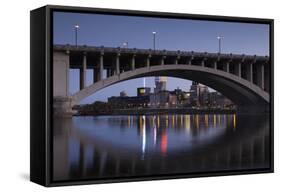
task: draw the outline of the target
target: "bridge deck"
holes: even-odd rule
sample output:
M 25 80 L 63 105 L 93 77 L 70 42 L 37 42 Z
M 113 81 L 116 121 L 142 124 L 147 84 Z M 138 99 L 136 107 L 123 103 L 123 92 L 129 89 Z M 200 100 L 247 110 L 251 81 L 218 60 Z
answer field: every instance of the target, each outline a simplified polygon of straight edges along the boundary
M 220 59 L 239 59 L 250 60 L 254 59 L 258 61 L 260 60 L 264 61 L 268 61 L 270 57 L 266 56 L 250 55 L 240 54 L 236 54 L 228 53 L 230 54 L 222 53 L 217 53 L 201 52 L 174 50 L 155 50 L 149 49 L 129 48 L 113 47 L 95 46 L 91 46 L 81 45 L 77 46 L 71 45 L 61 45 L 57 44 L 53 46 L 53 50 L 56 51 L 62 51 L 81 52 L 110 53 L 132 54 L 139 55 L 165 56 L 175 56 L 175 57 L 179 56 L 200 57 L 215 58 L 220 57 Z

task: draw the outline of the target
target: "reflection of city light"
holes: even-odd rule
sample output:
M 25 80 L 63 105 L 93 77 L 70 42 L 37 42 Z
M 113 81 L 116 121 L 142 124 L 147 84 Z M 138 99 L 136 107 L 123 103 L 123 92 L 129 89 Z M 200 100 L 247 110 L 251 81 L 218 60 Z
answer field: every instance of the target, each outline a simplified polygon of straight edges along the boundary
M 167 138 L 167 134 L 165 131 L 161 138 L 161 150 L 162 154 L 166 154 L 167 150 L 167 141 L 168 143 Z
M 157 130 L 155 125 L 154 127 L 154 147 L 156 144 L 157 134 Z
M 185 115 L 185 127 L 189 132 L 190 130 L 190 115 Z
M 141 115 L 139 118 L 140 127 L 142 130 L 143 126 L 143 123 Z
M 175 117 L 176 116 L 172 115 L 172 126 L 174 129 L 175 125 Z
M 220 126 L 221 122 L 221 115 L 218 115 L 218 123 Z
M 153 127 L 156 127 L 156 123 L 155 122 L 156 116 L 153 116 L 152 120 L 153 124 Z
M 205 115 L 205 125 L 208 129 L 208 115 Z
M 216 127 L 216 115 L 214 113 L 214 127 Z
M 142 138 L 143 136 L 142 141 L 142 152 L 144 156 L 146 144 L 146 128 L 145 117 L 143 114 L 142 118 L 143 119 L 142 128 L 142 133 L 143 131 Z
M 132 117 L 128 116 L 128 127 L 130 128 L 131 127 L 130 124 L 130 118 Z
M 158 114 L 157 119 L 157 126 L 159 129 L 160 125 L 160 118 Z
M 196 118 L 196 127 L 198 130 L 199 126 L 199 115 L 197 113 Z
M 181 120 L 181 128 L 183 125 L 183 115 L 180 116 Z

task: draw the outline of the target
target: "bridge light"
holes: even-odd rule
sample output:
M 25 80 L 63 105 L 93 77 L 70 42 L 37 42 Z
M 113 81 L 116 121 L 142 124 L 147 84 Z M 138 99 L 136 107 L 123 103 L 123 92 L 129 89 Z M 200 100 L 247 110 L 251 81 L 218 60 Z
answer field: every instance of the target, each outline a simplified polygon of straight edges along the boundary
M 224 38 L 221 36 L 217 36 L 217 37 L 219 44 L 219 53 L 221 53 L 221 40 Z
M 122 44 L 124 48 L 128 48 L 128 42 L 123 42 L 123 44 Z
M 156 36 L 156 32 L 154 31 L 152 32 L 153 36 L 153 49 L 154 51 L 156 47 L 155 46 Z
M 75 31 L 75 44 L 77 48 L 77 39 L 79 26 L 77 23 L 74 27 Z

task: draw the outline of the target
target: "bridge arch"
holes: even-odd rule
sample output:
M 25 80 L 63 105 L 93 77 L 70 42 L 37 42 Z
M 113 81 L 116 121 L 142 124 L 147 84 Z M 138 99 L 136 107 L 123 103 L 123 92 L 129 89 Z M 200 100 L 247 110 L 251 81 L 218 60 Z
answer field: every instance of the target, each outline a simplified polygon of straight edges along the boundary
M 180 78 L 189 80 L 193 80 L 206 85 L 218 91 L 233 101 L 237 105 L 241 107 L 248 107 L 250 106 L 256 108 L 256 106 L 268 106 L 270 99 L 269 94 L 265 91 L 256 85 L 240 77 L 230 73 L 224 71 L 206 67 L 194 65 L 178 64 L 166 64 L 162 65 L 138 68 L 134 70 L 124 72 L 107 78 L 99 81 L 87 87 L 72 95 L 72 106 L 73 106 L 89 96 L 104 88 L 117 83 L 128 80 L 138 78 L 152 76 L 167 76 Z

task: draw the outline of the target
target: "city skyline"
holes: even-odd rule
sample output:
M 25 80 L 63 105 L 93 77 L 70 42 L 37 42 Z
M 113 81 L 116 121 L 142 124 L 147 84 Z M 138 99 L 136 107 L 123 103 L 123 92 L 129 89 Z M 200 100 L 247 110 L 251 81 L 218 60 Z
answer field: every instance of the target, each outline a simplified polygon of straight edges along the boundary
M 54 44 L 75 44 L 74 31 L 75 25 L 79 25 L 77 41 L 78 45 L 85 45 L 117 47 L 122 47 L 125 41 L 128 48 L 142 48 L 149 49 L 153 48 L 153 36 L 152 32 L 156 31 L 156 40 L 155 38 L 156 49 L 177 50 L 208 52 L 218 52 L 218 36 L 223 36 L 221 47 L 222 53 L 227 53 L 269 55 L 269 25 L 261 24 L 240 23 L 192 20 L 170 19 L 146 17 L 124 16 L 72 13 L 54 12 Z M 142 84 L 143 79 L 136 79 L 127 81 L 108 87 L 85 99 L 82 103 L 90 103 L 97 100 L 105 100 L 109 95 L 116 94 L 117 86 L 126 88 L 130 95 L 134 92 L 133 88 Z M 79 90 L 79 83 L 74 83 L 79 77 L 79 70 L 70 70 L 70 85 L 69 89 L 71 93 Z M 170 86 L 174 88 L 178 87 L 183 88 L 191 85 L 191 81 L 168 77 Z M 91 70 L 87 70 L 87 83 L 92 77 Z M 146 85 L 152 87 L 153 82 L 148 78 L 146 78 Z

